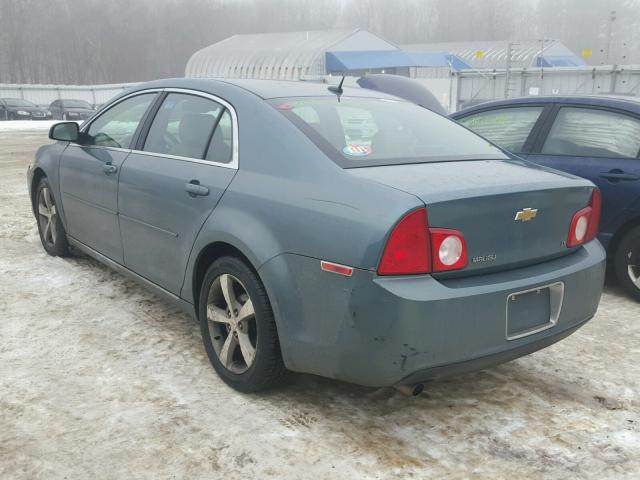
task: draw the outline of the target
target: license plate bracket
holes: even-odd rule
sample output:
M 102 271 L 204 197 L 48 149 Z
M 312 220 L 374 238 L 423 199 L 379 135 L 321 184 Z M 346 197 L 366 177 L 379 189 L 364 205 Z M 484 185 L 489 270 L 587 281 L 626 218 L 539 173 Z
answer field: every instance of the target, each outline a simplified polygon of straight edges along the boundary
M 552 327 L 557 323 L 561 310 L 564 297 L 564 285 L 561 281 L 551 284 L 545 285 L 522 291 L 512 293 L 507 297 L 506 314 L 506 340 L 513 340 L 537 333 Z

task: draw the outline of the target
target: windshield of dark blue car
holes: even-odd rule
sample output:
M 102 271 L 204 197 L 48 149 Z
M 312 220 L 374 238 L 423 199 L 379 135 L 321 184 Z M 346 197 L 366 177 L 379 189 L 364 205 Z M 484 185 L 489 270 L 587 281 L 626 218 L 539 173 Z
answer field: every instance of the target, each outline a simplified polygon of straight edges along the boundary
M 464 160 L 507 159 L 506 155 L 482 138 L 447 118 L 412 103 L 387 99 L 358 97 L 342 97 L 339 102 L 336 97 L 299 97 L 274 99 L 269 102 L 304 133 L 328 156 L 343 168 L 365 167 L 370 166 Z
M 12 107 L 35 107 L 37 106 L 33 103 L 26 100 L 18 99 L 5 99 L 5 102 L 7 106 Z

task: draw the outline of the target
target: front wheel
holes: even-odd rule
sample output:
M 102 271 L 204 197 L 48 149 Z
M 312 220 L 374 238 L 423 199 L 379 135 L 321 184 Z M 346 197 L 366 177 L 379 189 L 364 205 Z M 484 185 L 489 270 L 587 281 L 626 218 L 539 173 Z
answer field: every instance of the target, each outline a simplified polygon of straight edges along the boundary
M 615 253 L 615 266 L 616 274 L 620 283 L 636 300 L 640 301 L 640 226 L 633 229 L 622 238 Z
M 201 289 L 198 313 L 204 345 L 211 363 L 218 374 L 227 384 L 239 391 L 247 393 L 263 390 L 273 386 L 280 380 L 285 371 L 280 350 L 275 320 L 267 294 L 257 274 L 243 261 L 235 257 L 222 257 L 214 262 L 207 271 Z
M 48 254 L 54 256 L 60 256 L 64 257 L 69 255 L 69 248 L 65 230 L 59 215 L 53 194 L 47 178 L 42 178 L 38 185 L 35 198 L 36 202 L 35 207 L 39 234 L 43 247 Z

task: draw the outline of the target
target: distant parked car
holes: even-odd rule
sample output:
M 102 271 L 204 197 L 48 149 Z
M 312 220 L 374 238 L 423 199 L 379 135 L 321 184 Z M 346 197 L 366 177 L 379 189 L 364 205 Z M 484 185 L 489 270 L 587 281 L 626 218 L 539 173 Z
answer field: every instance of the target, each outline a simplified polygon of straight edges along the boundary
M 467 127 L 501 147 L 531 161 L 589 179 L 599 187 L 602 193 L 603 207 L 599 239 L 607 249 L 620 282 L 636 299 L 640 300 L 640 100 L 632 97 L 580 96 L 551 96 L 518 98 L 484 103 L 450 115 Z
M 83 100 L 67 99 L 59 99 L 54 101 L 50 104 L 49 108 L 53 115 L 53 118 L 59 120 L 84 120 L 90 117 L 95 111 L 91 104 Z
M 139 281 L 200 319 L 203 343 L 214 368 L 227 383 L 244 392 L 271 386 L 287 368 L 372 386 L 408 386 L 416 394 L 424 381 L 504 362 L 545 347 L 573 333 L 596 313 L 604 281 L 605 251 L 596 239 L 601 197 L 592 182 L 514 158 L 444 116 L 387 94 L 359 88 L 329 89 L 322 83 L 177 79 L 141 84 L 112 100 L 83 125 L 68 121 L 53 126 L 49 137 L 59 141 L 39 149 L 27 175 L 42 245 L 49 254 L 65 256 L 72 246 Z M 362 125 L 355 144 L 346 131 Z
M 9 98 L 0 98 L 0 120 L 43 120 L 52 119 L 52 114 L 48 109 L 39 107 L 33 103 L 23 99 Z

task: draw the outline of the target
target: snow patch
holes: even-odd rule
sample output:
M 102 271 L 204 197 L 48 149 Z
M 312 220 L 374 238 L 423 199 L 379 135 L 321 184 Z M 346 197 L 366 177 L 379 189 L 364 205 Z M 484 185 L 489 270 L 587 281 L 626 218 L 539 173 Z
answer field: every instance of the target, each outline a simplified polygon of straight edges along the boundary
M 13 120 L 9 121 L 0 121 L 0 132 L 19 131 L 42 131 L 40 130 L 48 131 L 52 125 L 56 123 L 60 123 L 60 121 L 38 120 Z

